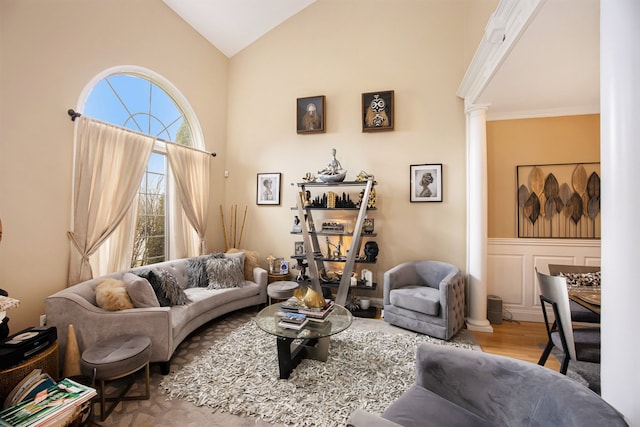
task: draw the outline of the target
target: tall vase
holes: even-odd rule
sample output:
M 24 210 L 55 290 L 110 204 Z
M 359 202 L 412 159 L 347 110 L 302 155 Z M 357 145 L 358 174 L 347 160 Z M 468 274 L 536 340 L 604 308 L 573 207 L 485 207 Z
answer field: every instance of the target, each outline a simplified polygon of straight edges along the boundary
M 81 376 L 81 357 L 73 323 L 68 325 L 67 342 L 63 370 L 63 377 Z

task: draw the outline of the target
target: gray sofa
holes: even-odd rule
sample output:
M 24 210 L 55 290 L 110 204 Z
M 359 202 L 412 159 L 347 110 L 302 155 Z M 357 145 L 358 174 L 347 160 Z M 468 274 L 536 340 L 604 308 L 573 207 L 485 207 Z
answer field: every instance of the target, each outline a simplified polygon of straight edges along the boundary
M 390 324 L 445 340 L 452 338 L 464 325 L 465 293 L 464 277 L 456 266 L 439 261 L 423 260 L 402 263 L 392 268 L 384 273 L 384 288 L 383 292 L 384 320 Z
M 192 331 L 211 320 L 227 313 L 243 308 L 267 303 L 267 271 L 258 267 L 253 268 L 253 281 L 245 280 L 241 286 L 226 289 L 188 288 L 189 272 L 186 258 L 159 263 L 146 267 L 129 270 L 129 272 L 138 273 L 151 269 L 161 269 L 170 272 L 190 300 L 186 305 L 135 308 L 118 311 L 107 311 L 97 305 L 95 287 L 106 277 L 121 280 L 126 272 L 118 272 L 86 281 L 62 290 L 46 298 L 45 307 L 47 318 L 47 325 L 57 327 L 61 363 L 64 359 L 67 339 L 68 325 L 73 323 L 79 346 L 81 351 L 97 342 L 117 335 L 128 334 L 137 334 L 149 336 L 152 340 L 151 362 L 162 362 L 162 373 L 168 373 L 170 360 L 175 349 Z
M 351 414 L 347 424 L 354 427 L 441 426 L 451 427 L 462 426 L 476 427 L 487 426 L 537 426 L 614 427 L 627 425 L 623 417 L 597 394 L 566 376 L 538 365 L 506 357 L 452 347 L 422 343 L 417 352 L 415 384 L 379 416 L 358 410 Z

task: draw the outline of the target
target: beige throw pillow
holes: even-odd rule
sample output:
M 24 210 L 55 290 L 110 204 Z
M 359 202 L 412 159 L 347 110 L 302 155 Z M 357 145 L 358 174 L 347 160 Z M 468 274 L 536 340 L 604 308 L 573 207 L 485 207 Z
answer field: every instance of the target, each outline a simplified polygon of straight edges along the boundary
M 106 278 L 96 285 L 96 301 L 98 306 L 104 310 L 115 311 L 134 308 L 134 306 L 125 288 L 123 281 L 111 278 Z

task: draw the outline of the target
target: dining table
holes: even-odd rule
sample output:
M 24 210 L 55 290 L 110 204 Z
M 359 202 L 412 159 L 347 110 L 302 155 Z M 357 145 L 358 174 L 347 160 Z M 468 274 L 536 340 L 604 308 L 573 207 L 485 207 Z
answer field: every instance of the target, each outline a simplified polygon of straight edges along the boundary
M 577 286 L 568 289 L 569 299 L 597 314 L 601 314 L 601 290 L 599 286 Z

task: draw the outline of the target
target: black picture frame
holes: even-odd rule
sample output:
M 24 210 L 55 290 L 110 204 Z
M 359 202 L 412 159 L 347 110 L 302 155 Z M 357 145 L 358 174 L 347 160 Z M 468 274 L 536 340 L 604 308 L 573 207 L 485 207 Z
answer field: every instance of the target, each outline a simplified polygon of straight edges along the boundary
M 325 96 L 323 95 L 309 97 L 297 98 L 296 105 L 296 129 L 298 134 L 302 134 L 325 133 L 325 119 L 326 115 Z
M 410 165 L 410 202 L 443 202 L 443 185 L 442 164 L 419 164 L 417 165 Z
M 281 173 L 257 173 L 256 200 L 256 205 L 280 205 L 281 193 Z
M 395 117 L 394 106 L 394 90 L 383 91 L 364 93 L 362 95 L 362 131 L 367 132 L 390 131 L 394 130 Z

